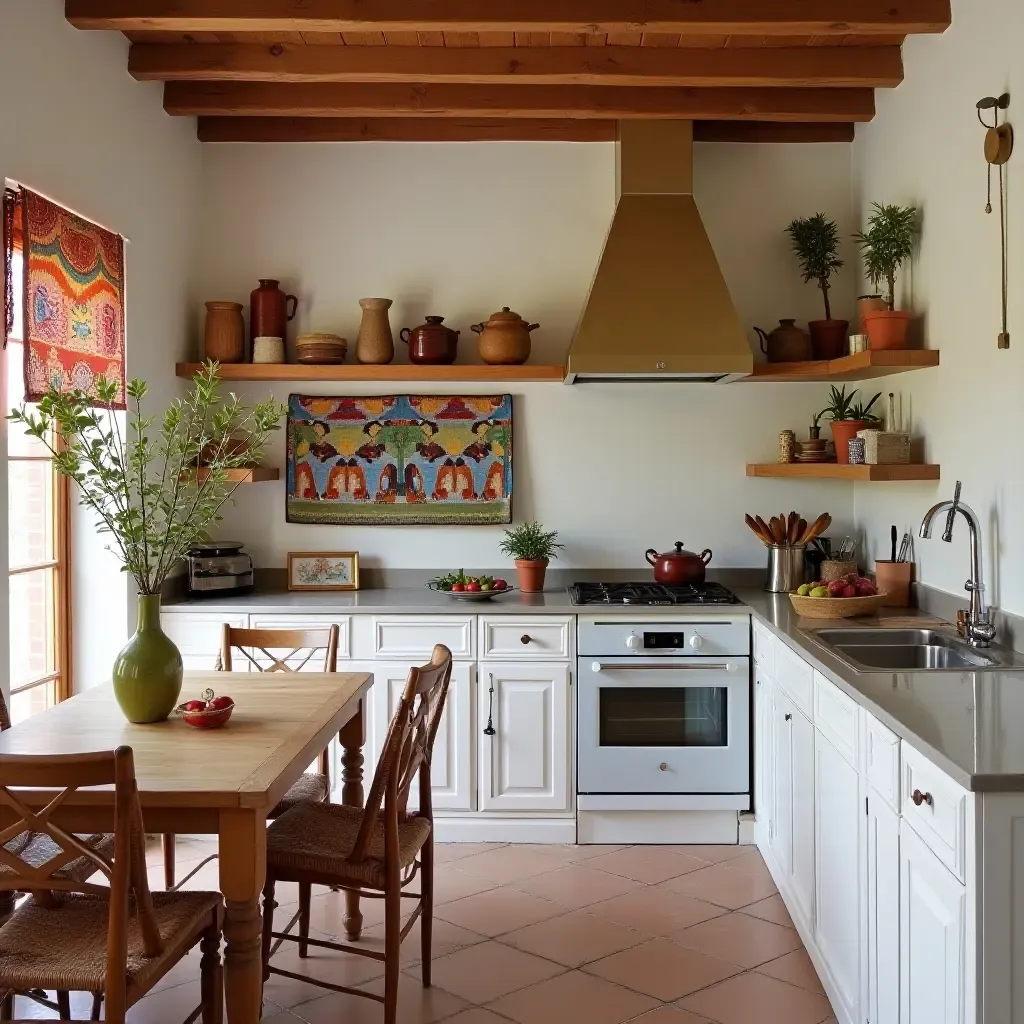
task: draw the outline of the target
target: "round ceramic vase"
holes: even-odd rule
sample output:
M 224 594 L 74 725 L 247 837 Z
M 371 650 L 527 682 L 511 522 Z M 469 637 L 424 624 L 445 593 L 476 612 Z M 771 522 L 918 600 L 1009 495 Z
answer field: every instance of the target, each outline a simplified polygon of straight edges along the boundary
M 178 702 L 182 685 L 183 665 L 179 650 L 160 626 L 160 595 L 139 595 L 137 630 L 116 659 L 113 671 L 113 685 L 116 699 L 126 719 L 135 724 L 153 723 L 165 720 Z

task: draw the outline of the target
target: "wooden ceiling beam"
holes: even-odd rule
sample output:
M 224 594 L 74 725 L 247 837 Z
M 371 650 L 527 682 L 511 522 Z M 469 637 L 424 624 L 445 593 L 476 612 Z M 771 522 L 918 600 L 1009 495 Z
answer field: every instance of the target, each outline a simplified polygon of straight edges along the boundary
M 168 44 L 131 46 L 128 72 L 141 81 L 244 81 L 282 83 L 431 82 L 453 84 L 496 84 L 723 87 L 894 87 L 904 78 L 900 47 L 829 47 L 690 49 L 646 47 L 452 48 L 444 47 L 259 45 L 249 44 Z
M 487 0 L 373 0 L 373 4 L 360 0 L 65 0 L 66 18 L 78 28 L 127 31 L 226 32 L 386 32 L 393 31 L 618 33 L 636 31 L 655 33 L 785 35 L 884 35 L 941 32 L 951 24 L 950 0 L 771 0 L 709 0 L 681 3 L 677 0 Z
M 218 82 L 172 82 L 165 85 L 164 106 L 168 113 L 187 116 L 388 117 L 415 117 L 585 118 L 600 119 L 641 118 L 678 118 L 698 120 L 736 120 L 841 122 L 868 121 L 874 116 L 874 92 L 870 89 L 640 88 L 575 86 L 404 84 L 281 84 Z
M 400 141 L 405 142 L 500 141 L 611 142 L 616 138 L 616 122 L 611 120 L 585 119 L 542 119 L 368 118 L 200 117 L 198 121 L 198 138 L 204 142 L 283 143 L 316 142 Z M 741 143 L 788 143 L 851 142 L 854 136 L 854 125 L 850 123 L 785 123 L 726 121 L 697 121 L 694 126 L 694 140 Z

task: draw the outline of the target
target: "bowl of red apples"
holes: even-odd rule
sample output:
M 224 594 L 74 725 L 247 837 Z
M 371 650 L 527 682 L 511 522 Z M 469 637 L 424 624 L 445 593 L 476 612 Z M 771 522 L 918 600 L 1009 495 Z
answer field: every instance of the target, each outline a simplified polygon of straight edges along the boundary
M 833 581 L 820 581 L 804 584 L 789 596 L 794 608 L 801 617 L 817 619 L 838 619 L 873 614 L 883 605 L 886 594 L 879 591 L 873 581 L 853 573 Z
M 194 728 L 205 729 L 214 729 L 224 726 L 230 718 L 235 705 L 233 699 L 227 696 L 215 696 L 213 689 L 205 689 L 201 695 L 201 699 L 191 700 L 177 706 L 175 710 L 181 713 L 185 722 Z

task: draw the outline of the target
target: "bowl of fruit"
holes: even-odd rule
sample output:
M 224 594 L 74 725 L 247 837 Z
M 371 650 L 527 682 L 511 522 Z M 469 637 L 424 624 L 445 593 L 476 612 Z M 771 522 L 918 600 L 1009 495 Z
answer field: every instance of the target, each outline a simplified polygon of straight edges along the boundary
M 457 573 L 452 573 L 432 579 L 426 584 L 428 588 L 448 595 L 454 599 L 476 601 L 489 600 L 495 597 L 514 592 L 515 588 L 511 587 L 504 579 L 487 575 L 473 576 L 466 574 L 461 568 Z
M 201 729 L 212 729 L 221 727 L 227 723 L 235 707 L 233 699 L 227 696 L 215 696 L 213 689 L 205 689 L 201 695 L 201 699 L 187 701 L 174 709 L 181 713 L 186 723 L 193 727 Z
M 883 604 L 886 596 L 885 592 L 879 592 L 873 581 L 853 573 L 831 582 L 818 581 L 804 584 L 788 596 L 800 617 L 818 619 L 837 619 L 874 614 Z

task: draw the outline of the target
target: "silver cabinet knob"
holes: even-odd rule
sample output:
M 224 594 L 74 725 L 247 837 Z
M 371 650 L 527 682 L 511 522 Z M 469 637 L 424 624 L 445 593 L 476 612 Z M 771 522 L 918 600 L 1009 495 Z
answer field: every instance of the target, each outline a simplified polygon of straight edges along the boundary
M 662 762 L 659 766 L 659 770 L 663 772 L 667 772 L 669 770 L 669 766 L 667 762 Z

